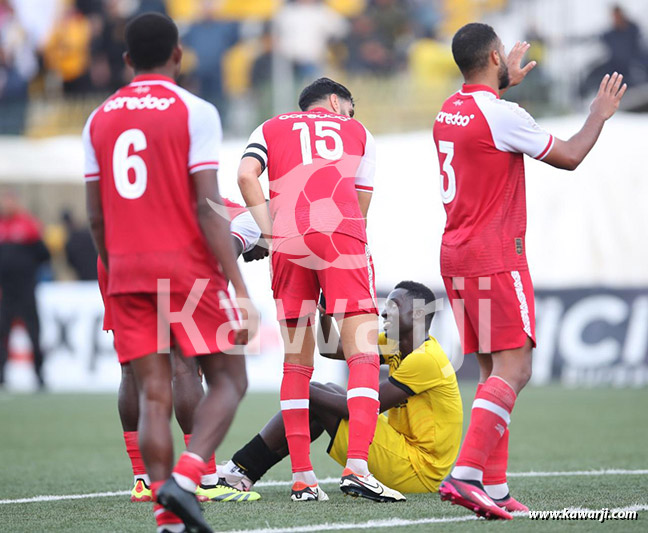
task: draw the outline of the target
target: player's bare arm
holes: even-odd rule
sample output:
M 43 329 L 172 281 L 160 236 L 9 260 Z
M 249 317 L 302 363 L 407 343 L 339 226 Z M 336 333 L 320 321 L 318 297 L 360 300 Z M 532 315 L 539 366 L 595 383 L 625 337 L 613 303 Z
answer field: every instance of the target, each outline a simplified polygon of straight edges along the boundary
M 236 344 L 246 344 L 254 335 L 258 326 L 258 314 L 249 301 L 249 295 L 238 266 L 234 249 L 230 235 L 229 220 L 216 213 L 209 204 L 208 199 L 218 204 L 223 204 L 219 191 L 216 170 L 209 169 L 197 172 L 193 174 L 196 191 L 198 220 L 201 228 L 206 238 L 211 251 L 219 262 L 225 276 L 231 283 L 236 293 L 237 301 L 247 300 L 246 305 L 238 305 L 243 315 L 244 327 L 236 332 Z
M 319 408 L 340 418 L 348 419 L 349 415 L 348 411 L 346 391 L 338 391 L 328 386 L 311 383 L 311 397 L 310 401 L 315 409 Z M 409 394 L 387 380 L 383 380 L 379 386 L 380 412 L 384 412 L 402 403 L 408 398 Z
M 504 88 L 499 91 L 500 97 L 509 89 L 521 83 L 529 72 L 538 64 L 534 61 L 529 62 L 524 66 L 522 66 L 522 61 L 524 56 L 530 47 L 530 44 L 525 41 L 523 42 L 517 42 L 510 51 L 505 61 L 508 67 L 509 79 L 509 84 Z
M 272 231 L 272 221 L 267 206 L 266 200 L 259 179 L 263 171 L 261 164 L 257 159 L 250 157 L 243 157 L 240 163 L 238 173 L 238 184 L 247 207 L 261 230 L 263 238 L 271 243 Z
M 623 75 L 616 73 L 605 75 L 602 81 L 598 92 L 590 107 L 590 112 L 581 130 L 567 141 L 556 139 L 553 147 L 549 153 L 544 159 L 545 162 L 555 167 L 568 170 L 575 170 L 588 154 L 596 142 L 602 130 L 604 124 L 617 111 L 620 102 L 627 88 L 627 84 L 623 83 Z
M 232 241 L 234 249 L 235 255 L 237 258 L 242 254 L 243 250 L 243 245 L 240 240 L 235 237 L 232 237 Z
M 365 220 L 365 225 L 367 222 L 367 217 L 372 197 L 372 193 L 367 192 L 363 191 L 357 191 L 358 201 L 360 209 Z
M 88 218 L 93 239 L 95 246 L 104 265 L 108 270 L 108 255 L 105 243 L 105 227 L 104 218 L 99 181 L 86 182 L 86 202 Z

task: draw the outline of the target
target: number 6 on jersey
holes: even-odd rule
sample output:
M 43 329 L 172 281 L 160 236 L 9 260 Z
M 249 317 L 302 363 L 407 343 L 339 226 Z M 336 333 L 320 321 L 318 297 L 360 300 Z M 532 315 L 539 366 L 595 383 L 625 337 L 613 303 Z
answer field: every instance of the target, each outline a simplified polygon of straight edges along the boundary
M 115 143 L 113 154 L 113 174 L 116 188 L 118 193 L 125 199 L 136 199 L 142 196 L 146 190 L 147 182 L 147 168 L 143 159 L 135 153 L 129 156 L 129 152 L 132 146 L 134 152 L 139 152 L 147 148 L 147 142 L 146 137 L 142 130 L 138 129 L 129 129 L 120 134 Z M 129 171 L 132 169 L 134 173 L 134 181 L 131 182 L 129 178 Z

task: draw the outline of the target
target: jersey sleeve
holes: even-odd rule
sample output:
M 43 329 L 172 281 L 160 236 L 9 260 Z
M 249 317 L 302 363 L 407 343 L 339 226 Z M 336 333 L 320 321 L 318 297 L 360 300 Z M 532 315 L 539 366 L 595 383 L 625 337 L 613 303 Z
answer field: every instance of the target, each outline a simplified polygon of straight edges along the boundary
M 257 159 L 261 165 L 262 169 L 262 173 L 266 169 L 268 161 L 268 149 L 263 130 L 264 124 L 260 124 L 251 134 L 242 158 L 249 157 Z
M 487 117 L 496 147 L 501 151 L 522 153 L 539 160 L 544 159 L 554 145 L 554 137 L 538 125 L 533 118 L 527 111 L 516 104 L 500 100 L 495 103 Z
M 435 357 L 425 351 L 421 350 L 410 353 L 403 361 L 398 368 L 390 375 L 389 380 L 392 384 L 398 387 L 411 395 L 419 394 L 423 392 L 439 385 L 445 378 L 444 374 Z
M 376 151 L 375 140 L 372 134 L 364 127 L 366 133 L 365 150 L 356 174 L 355 185 L 357 190 L 359 191 L 372 193 L 374 188 L 374 181 L 376 161 Z
M 230 225 L 230 231 L 233 236 L 241 241 L 243 248 L 243 253 L 250 251 L 256 244 L 261 236 L 261 232 L 252 215 L 249 211 L 245 211 L 232 219 Z
M 190 144 L 188 164 L 190 174 L 200 171 L 210 169 L 218 169 L 222 140 L 222 128 L 219 114 L 216 108 L 211 104 L 201 101 L 200 105 L 190 106 L 189 122 Z
M 91 137 L 91 124 L 96 112 L 95 110 L 88 119 L 84 127 L 82 135 L 82 139 L 84 150 L 84 178 L 85 182 L 98 181 L 100 178 L 100 171 Z

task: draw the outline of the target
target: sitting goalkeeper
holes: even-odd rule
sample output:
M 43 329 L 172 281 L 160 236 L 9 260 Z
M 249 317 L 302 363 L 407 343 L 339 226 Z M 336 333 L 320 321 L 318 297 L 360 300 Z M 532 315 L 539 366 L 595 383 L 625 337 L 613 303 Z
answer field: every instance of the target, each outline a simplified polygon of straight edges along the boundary
M 436 492 L 442 480 L 448 475 L 458 453 L 462 434 L 462 403 L 454 370 L 439 343 L 428 334 L 434 313 L 429 310 L 435 300 L 435 294 L 424 285 L 409 280 L 398 284 L 388 296 L 383 313 L 384 331 L 379 337 L 381 363 L 389 365 L 389 377 L 379 384 L 380 411 L 386 416 L 380 416 L 369 452 L 369 468 L 378 480 L 398 491 L 408 493 Z M 248 490 L 272 467 L 289 454 L 281 413 L 277 413 L 255 437 L 236 453 L 227 464 L 219 467 L 218 475 L 240 490 Z M 325 430 L 332 439 L 327 453 L 341 465 L 345 465 L 349 430 L 346 390 L 336 385 L 312 382 L 310 388 L 310 423 L 311 440 L 316 440 Z M 344 360 L 337 332 L 332 326 L 331 317 L 322 313 L 320 308 L 319 352 L 325 357 Z

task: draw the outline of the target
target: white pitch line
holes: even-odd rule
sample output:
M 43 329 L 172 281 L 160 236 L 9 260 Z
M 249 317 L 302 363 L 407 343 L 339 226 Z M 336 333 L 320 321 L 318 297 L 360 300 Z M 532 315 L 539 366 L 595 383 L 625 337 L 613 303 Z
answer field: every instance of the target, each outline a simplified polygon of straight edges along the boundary
M 635 470 L 617 469 L 605 469 L 601 470 L 575 471 L 536 472 L 534 471 L 526 472 L 508 473 L 508 477 L 544 477 L 595 476 L 618 475 L 648 475 L 648 469 Z M 108 492 L 102 492 L 82 494 L 60 495 L 44 495 L 27 498 L 13 499 L 6 499 L 0 500 L 0 505 L 7 504 L 37 503 L 42 502 L 71 500 L 91 498 L 96 498 L 128 495 L 131 491 L 112 491 Z M 256 484 L 254 488 L 291 486 L 292 482 L 283 480 L 272 480 L 270 481 L 262 481 Z M 339 478 L 329 477 L 318 481 L 322 485 L 339 483 Z
M 410 526 L 426 524 L 445 523 L 451 523 L 473 521 L 479 519 L 474 515 L 468 515 L 464 516 L 417 519 L 402 519 L 396 518 L 381 520 L 373 520 L 365 522 L 355 523 L 331 523 L 315 524 L 302 526 L 271 528 L 262 528 L 250 530 L 227 530 L 220 533 L 306 533 L 316 531 L 334 531 L 354 529 L 366 529 Z M 648 510 L 648 504 L 638 505 L 616 508 L 609 510 L 612 512 L 644 511 Z M 591 512 L 596 510 L 577 507 L 567 509 L 585 512 Z M 556 511 L 559 512 L 564 511 L 561 509 Z
M 633 470 L 617 469 L 604 469 L 600 470 L 572 471 L 535 472 L 537 471 L 511 473 L 507 473 L 507 477 L 548 477 L 591 476 L 618 475 L 648 475 L 648 469 Z
M 508 477 L 518 477 L 522 478 L 529 477 L 554 477 L 587 476 L 622 475 L 648 475 L 648 469 L 633 470 L 617 469 L 604 469 L 600 470 L 574 471 L 555 471 L 541 472 L 533 471 L 525 472 L 507 473 Z M 255 488 L 285 486 L 290 486 L 293 481 L 278 480 L 273 481 L 262 481 L 254 485 Z M 332 484 L 339 483 L 339 478 L 330 477 L 319 480 L 319 484 Z
M 8 499 L 0 500 L 0 504 L 9 504 L 32 503 L 55 501 L 72 500 L 91 498 L 98 498 L 116 496 L 122 496 L 130 494 L 132 491 L 112 491 L 106 492 L 81 494 L 61 495 L 46 495 L 27 498 L 13 499 Z

